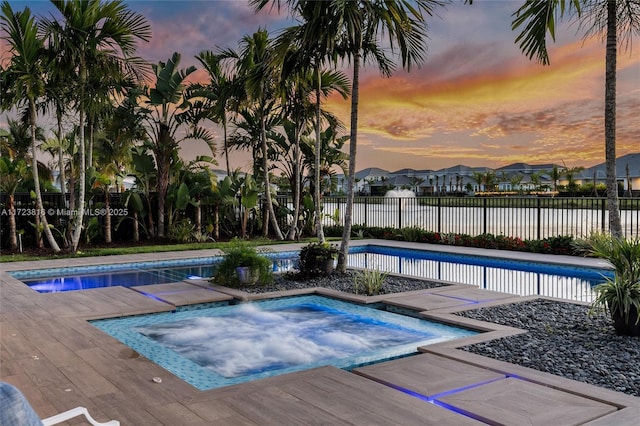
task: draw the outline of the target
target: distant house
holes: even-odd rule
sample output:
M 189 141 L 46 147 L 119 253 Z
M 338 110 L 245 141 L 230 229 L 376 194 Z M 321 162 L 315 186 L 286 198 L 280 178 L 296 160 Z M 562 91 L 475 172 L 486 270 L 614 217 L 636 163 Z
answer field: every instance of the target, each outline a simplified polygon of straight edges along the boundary
M 521 163 L 515 163 L 495 169 L 496 176 L 498 180 L 498 189 L 504 191 L 535 190 L 540 189 L 535 186 L 545 186 L 550 189 L 554 186 L 550 174 L 554 167 L 561 171 L 565 167 L 554 164 L 548 164 L 532 165 L 520 162 Z M 539 181 L 538 185 L 531 179 L 534 174 L 538 175 Z
M 407 168 L 391 172 L 378 168 L 367 168 L 356 173 L 356 190 L 363 195 L 383 195 L 388 189 L 410 189 L 418 195 L 441 194 L 470 191 L 481 191 L 485 189 L 483 184 L 477 182 L 477 176 L 488 173 L 495 174 L 496 184 L 500 191 L 539 190 L 543 188 L 551 189 L 555 186 L 550 172 L 555 168 L 562 172 L 566 167 L 555 164 L 541 164 L 533 165 L 520 162 L 494 169 L 483 167 L 470 167 L 461 165 L 435 170 L 419 170 Z M 617 179 L 625 191 L 632 190 L 634 194 L 640 194 L 640 153 L 634 153 L 617 158 Z M 605 164 L 601 163 L 576 174 L 573 178 L 576 184 L 583 185 L 595 180 L 598 185 L 606 182 Z M 338 175 L 338 190 L 346 193 L 347 185 L 344 175 Z M 567 185 L 567 179 L 561 177 L 557 183 L 561 185 Z
M 413 191 L 414 193 L 417 192 L 416 182 L 415 178 L 404 175 L 390 175 L 388 178 L 380 181 L 371 183 L 370 186 L 370 195 L 385 195 L 388 190 L 399 190 L 404 189 Z
M 625 194 L 633 192 L 635 194 L 640 193 L 640 153 L 635 153 L 622 156 L 616 159 L 616 180 L 621 184 Z M 591 182 L 595 180 L 596 184 L 606 184 L 606 163 L 601 163 L 592 167 L 585 169 L 575 176 L 576 183 L 582 185 Z
M 355 179 L 355 189 L 357 194 L 362 195 L 370 195 L 371 193 L 370 187 L 371 183 L 378 182 L 386 179 L 389 174 L 387 170 L 376 168 L 367 168 L 360 171 L 356 172 Z M 348 180 L 346 175 L 342 174 L 336 174 L 337 188 L 337 192 L 343 194 L 347 193 L 348 185 Z

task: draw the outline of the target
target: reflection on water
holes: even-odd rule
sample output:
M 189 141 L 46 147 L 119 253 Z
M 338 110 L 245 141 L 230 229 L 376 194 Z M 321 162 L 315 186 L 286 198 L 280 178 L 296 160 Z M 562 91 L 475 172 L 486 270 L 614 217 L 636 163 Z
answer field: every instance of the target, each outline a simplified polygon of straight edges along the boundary
M 422 259 L 375 253 L 358 253 L 349 255 L 349 266 L 383 270 L 388 272 L 450 282 L 474 285 L 480 288 L 519 295 L 538 295 L 590 302 L 593 297 L 592 286 L 604 281 L 600 276 L 599 272 L 565 268 L 562 274 L 511 269 L 492 266 L 428 259 Z
M 402 249 L 372 245 L 352 247 L 348 260 L 348 266 L 357 268 L 378 269 L 393 273 L 473 285 L 486 289 L 520 295 L 540 295 L 589 302 L 593 299 L 592 287 L 603 281 L 602 274 L 612 276 L 611 271 L 502 259 L 477 256 L 456 255 L 442 252 Z M 214 274 L 216 260 L 200 265 L 181 266 L 88 274 L 65 275 L 59 273 L 56 278 L 43 278 L 24 281 L 34 289 L 43 293 L 87 289 L 114 286 L 128 287 L 177 282 L 187 279 L 208 278 Z M 297 252 L 269 253 L 273 261 L 273 272 L 285 272 L 297 268 Z

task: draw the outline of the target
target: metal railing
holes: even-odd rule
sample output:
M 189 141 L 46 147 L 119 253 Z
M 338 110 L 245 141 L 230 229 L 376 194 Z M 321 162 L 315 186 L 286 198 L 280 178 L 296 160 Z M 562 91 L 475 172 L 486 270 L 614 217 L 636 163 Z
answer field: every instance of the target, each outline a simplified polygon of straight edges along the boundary
M 399 229 L 407 227 L 415 227 L 432 232 L 477 235 L 487 233 L 534 240 L 557 236 L 585 237 L 594 231 L 609 231 L 609 218 L 605 198 L 525 197 L 440 197 L 436 196 L 420 197 L 355 197 L 352 224 L 367 227 L 387 227 Z M 628 237 L 640 236 L 640 198 L 619 198 L 623 234 Z M 328 225 L 344 225 L 344 215 L 346 208 L 346 197 L 331 197 L 323 198 L 323 224 Z M 43 194 L 45 210 L 55 212 L 66 207 L 59 193 Z M 15 194 L 16 206 L 20 208 L 34 207 L 30 194 Z M 18 228 L 29 229 L 33 217 L 17 216 Z M 63 215 L 48 215 L 51 223 L 57 226 L 65 223 L 69 218 Z M 111 208 L 121 207 L 120 194 L 111 194 Z M 278 197 L 278 204 L 291 207 L 291 197 Z M 284 231 L 291 222 L 291 216 L 280 218 Z M 0 193 L 1 208 L 6 209 L 6 194 Z M 203 224 L 211 221 L 213 217 L 203 217 Z
M 430 231 L 442 233 L 459 233 L 472 235 L 485 234 L 503 235 L 525 239 L 540 239 L 562 235 L 578 237 L 584 237 L 595 231 L 608 231 L 609 214 L 607 210 L 605 198 L 486 197 L 410 197 L 402 198 L 380 197 L 357 197 L 354 203 L 352 224 L 368 227 L 390 227 L 394 228 L 415 227 Z M 632 237 L 640 234 L 640 198 L 620 198 L 621 222 L 625 236 Z M 336 224 L 334 218 L 338 218 L 338 224 L 343 226 L 346 197 L 326 197 L 324 201 L 324 210 L 326 214 L 323 223 L 327 225 Z

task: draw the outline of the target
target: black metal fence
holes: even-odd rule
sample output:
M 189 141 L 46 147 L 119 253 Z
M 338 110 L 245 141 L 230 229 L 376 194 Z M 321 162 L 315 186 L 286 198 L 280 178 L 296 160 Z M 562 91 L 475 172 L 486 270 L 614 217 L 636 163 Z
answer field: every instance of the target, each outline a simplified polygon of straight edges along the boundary
M 375 197 L 356 197 L 354 204 L 352 224 L 368 227 L 387 227 L 396 228 L 415 227 L 434 232 L 476 235 L 487 233 L 534 240 L 557 236 L 585 237 L 594 231 L 608 231 L 609 216 L 605 198 L 497 197 L 398 197 Z M 640 236 L 640 198 L 620 198 L 621 223 L 626 237 Z M 69 218 L 65 210 L 68 205 L 58 193 L 43 194 L 45 208 L 50 223 L 58 229 L 64 229 Z M 35 205 L 29 194 L 16 194 L 15 199 L 17 211 L 17 229 L 24 231 L 27 245 L 33 230 L 34 215 L 29 214 Z M 328 225 L 343 225 L 346 206 L 346 197 L 325 197 L 323 201 L 323 224 Z M 0 228 L 2 232 L 2 242 L 6 242 L 8 233 L 7 196 L 0 192 Z M 213 223 L 213 210 L 203 206 L 202 224 Z M 121 226 L 113 239 L 127 239 L 132 235 L 127 226 Z M 291 221 L 291 215 L 286 216 L 286 209 L 280 208 L 282 215 L 280 221 L 285 232 Z M 116 210 L 122 207 L 119 194 L 111 194 L 111 208 Z M 292 206 L 291 197 L 278 197 L 279 206 Z M 114 227 L 118 220 L 113 220 Z
M 609 214 L 607 210 L 605 198 L 498 197 L 483 198 L 469 197 L 409 197 L 401 198 L 379 197 L 357 197 L 354 203 L 352 224 L 370 227 L 391 227 L 395 228 L 416 227 L 426 230 L 443 233 L 459 233 L 475 235 L 488 233 L 528 239 L 540 239 L 562 235 L 578 237 L 588 236 L 592 231 L 608 231 Z M 640 232 L 640 198 L 621 198 L 619 204 L 623 231 L 626 237 L 638 236 Z M 328 197 L 324 199 L 325 224 L 343 224 L 346 205 L 346 197 Z

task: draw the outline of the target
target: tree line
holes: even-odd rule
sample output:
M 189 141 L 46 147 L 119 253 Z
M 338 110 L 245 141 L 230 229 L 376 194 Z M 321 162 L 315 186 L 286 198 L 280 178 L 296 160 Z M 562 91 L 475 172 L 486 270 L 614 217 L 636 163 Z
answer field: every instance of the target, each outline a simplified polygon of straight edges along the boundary
M 6 0 L 1 7 L 3 36 L 10 48 L 11 58 L 0 68 L 2 111 L 17 110 L 20 117 L 2 139 L 2 191 L 10 195 L 29 179 L 35 201 L 36 225 L 54 252 L 61 251 L 59 241 L 71 251 L 76 252 L 86 223 L 87 197 L 101 194 L 104 206 L 109 206 L 109 194 L 124 174 L 134 174 L 137 184 L 126 196 L 134 220 L 151 236 L 164 237 L 182 218 L 187 205 L 198 210 L 204 197 L 220 208 L 232 206 L 241 216 L 259 203 L 263 235 L 293 240 L 301 233 L 301 211 L 312 205 L 316 238 L 324 242 L 321 199 L 324 185 L 330 184 L 334 166 L 342 167 L 348 176 L 346 213 L 338 269 L 345 270 L 351 227 L 357 153 L 359 84 L 361 67 L 371 63 L 385 76 L 390 76 L 397 65 L 409 70 L 425 60 L 427 41 L 426 20 L 448 1 L 428 0 L 342 0 L 320 1 L 298 0 L 249 0 L 255 11 L 271 6 L 295 16 L 297 24 L 281 31 L 275 38 L 262 28 L 241 38 L 237 49 L 219 47 L 198 53 L 196 60 L 208 75 L 206 83 L 188 82 L 196 66 L 182 67 L 179 52 L 153 65 L 137 55 L 137 45 L 151 40 L 151 28 L 145 17 L 129 9 L 124 1 L 51 1 L 60 18 L 34 16 L 28 7 L 16 12 Z M 605 126 L 608 194 L 612 234 L 621 234 L 615 187 L 615 54 L 618 41 L 638 32 L 638 5 L 636 0 L 529 0 L 513 13 L 513 28 L 522 30 L 515 40 L 526 55 L 548 65 L 547 36 L 554 38 L 555 20 L 568 15 L 585 26 L 587 32 L 607 35 Z M 69 193 L 69 208 L 75 212 L 66 229 L 54 236 L 43 207 L 37 150 L 48 150 L 56 160 L 63 194 Z M 278 171 L 289 183 L 293 196 L 290 223 L 284 233 L 277 219 L 272 184 Z M 334 92 L 351 101 L 350 121 L 347 125 L 322 108 L 324 99 Z M 211 153 L 187 163 L 177 155 L 180 142 L 200 139 L 209 145 Z M 249 150 L 253 159 L 252 172 L 242 176 L 229 169 L 229 150 Z M 44 113 L 56 118 L 55 138 L 43 141 L 38 128 Z M 217 183 L 210 170 L 220 156 L 216 148 L 221 147 L 226 163 L 227 182 Z M 216 141 L 208 126 L 211 122 L 222 128 L 222 141 Z M 339 67 L 349 64 L 350 79 Z M 609 185 L 611 162 L 614 182 Z M 11 248 L 15 247 L 15 235 L 10 236 Z M 340 150 L 348 143 L 348 155 Z M 8 210 L 14 209 L 9 195 Z M 202 226 L 196 215 L 197 231 Z

